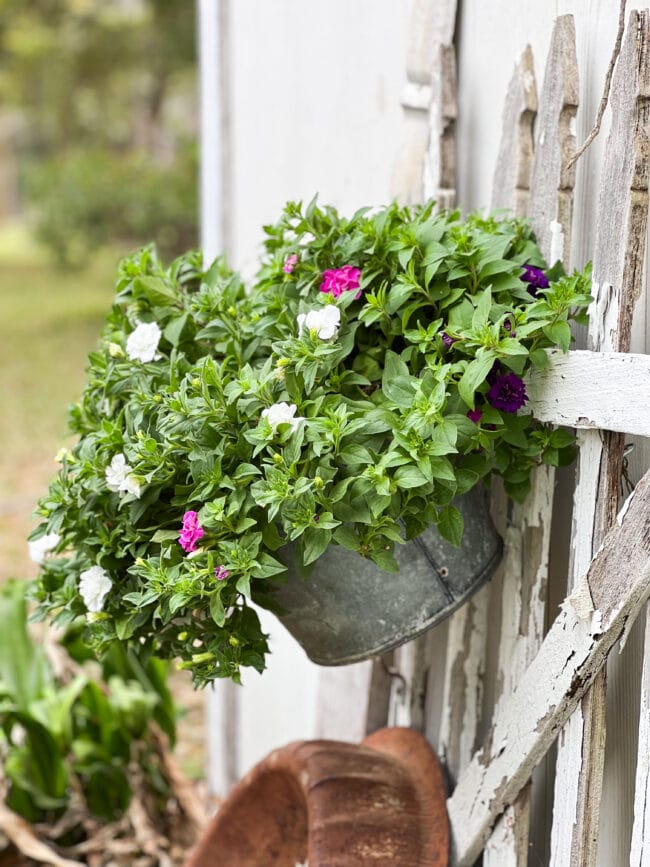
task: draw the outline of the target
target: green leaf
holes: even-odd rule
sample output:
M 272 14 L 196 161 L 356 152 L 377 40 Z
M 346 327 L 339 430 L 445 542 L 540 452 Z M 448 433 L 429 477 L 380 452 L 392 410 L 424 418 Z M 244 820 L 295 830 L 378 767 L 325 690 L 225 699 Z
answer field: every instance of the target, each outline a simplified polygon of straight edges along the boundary
M 475 393 L 477 389 L 485 380 L 492 367 L 495 360 L 495 355 L 493 351 L 489 350 L 486 351 L 480 350 L 475 359 L 471 361 L 465 370 L 458 384 L 458 391 L 460 396 L 469 408 L 473 409 L 475 404 Z
M 388 314 L 394 314 L 402 305 L 414 292 L 414 288 L 412 285 L 405 283 L 396 283 L 391 289 L 389 293 L 385 308 Z
M 419 487 L 428 483 L 426 476 L 415 466 L 402 466 L 397 469 L 394 475 L 394 479 L 397 485 L 403 489 L 409 489 Z
M 177 292 L 160 278 L 148 276 L 139 276 L 134 280 L 133 289 L 133 293 L 135 298 L 144 296 L 152 306 L 160 306 L 178 303 L 179 298 Z
M 209 608 L 211 617 L 215 624 L 220 627 L 224 626 L 226 619 L 225 611 L 221 595 L 222 588 L 219 587 L 211 593 Z
M 308 528 L 303 535 L 303 542 L 304 548 L 303 561 L 304 565 L 308 565 L 318 559 L 324 552 L 327 548 L 333 535 L 330 530 L 315 528 Z
M 351 526 L 347 525 L 341 525 L 334 531 L 333 538 L 337 543 L 348 550 L 357 552 L 359 551 L 360 541 L 358 536 Z
M 552 343 L 557 345 L 561 348 L 563 352 L 567 352 L 569 348 L 571 340 L 571 331 L 568 322 L 561 320 L 553 323 L 543 328 L 543 333 Z
M 492 302 L 491 290 L 488 286 L 478 297 L 478 302 L 472 320 L 472 329 L 477 332 L 488 323 Z
M 464 523 L 463 517 L 459 510 L 452 506 L 447 506 L 438 513 L 437 527 L 441 535 L 453 545 L 457 547 L 459 546 L 463 535 Z
M 189 313 L 183 313 L 182 315 L 170 321 L 163 331 L 163 335 L 172 346 L 177 347 L 180 341 L 181 336 L 184 329 L 187 324 L 189 317 Z

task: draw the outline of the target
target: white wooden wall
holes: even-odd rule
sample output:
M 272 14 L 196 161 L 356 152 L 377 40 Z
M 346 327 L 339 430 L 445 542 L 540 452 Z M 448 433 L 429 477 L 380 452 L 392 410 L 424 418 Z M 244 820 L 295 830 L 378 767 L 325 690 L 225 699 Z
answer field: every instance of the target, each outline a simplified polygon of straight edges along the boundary
M 221 209 L 204 208 L 204 237 L 211 245 L 228 242 L 233 265 L 244 268 L 257 256 L 261 224 L 275 218 L 286 199 L 309 199 L 315 193 L 349 213 L 361 205 L 388 201 L 393 169 L 402 142 L 403 122 L 400 97 L 406 78 L 406 54 L 411 2 L 375 0 L 238 0 L 230 3 L 215 39 L 227 50 L 229 86 L 225 90 L 212 83 L 215 100 L 206 106 L 205 132 L 215 121 L 215 106 L 228 115 L 226 160 L 218 185 L 206 179 L 204 190 L 218 190 Z M 543 78 L 543 68 L 555 17 L 571 12 L 575 19 L 580 86 L 576 136 L 580 143 L 592 126 L 616 32 L 619 0 L 461 0 L 456 37 L 458 56 L 458 201 L 464 209 L 488 205 L 501 130 L 502 103 L 515 61 L 527 43 L 532 45 L 538 86 Z M 234 774 L 239 776 L 271 749 L 292 739 L 325 735 L 355 740 L 364 714 L 364 689 L 359 689 L 360 702 L 340 709 L 333 698 L 324 723 L 313 711 L 324 692 L 335 698 L 338 673 L 313 667 L 273 619 L 267 619 L 274 653 L 264 677 L 247 676 L 243 690 L 220 684 L 210 723 L 212 784 L 222 791 Z M 617 867 L 628 863 L 638 724 L 643 623 L 638 623 L 620 656 L 615 650 L 609 662 L 608 725 L 598 867 Z M 592 257 L 599 171 L 609 120 L 607 112 L 601 134 L 578 165 L 572 249 L 576 266 Z M 540 771 L 532 810 L 543 819 L 533 825 L 531 865 L 549 863 L 547 811 L 543 807 L 552 795 L 552 782 Z M 550 619 L 555 616 L 566 576 L 567 515 L 559 517 L 552 561 Z M 648 353 L 649 319 L 645 292 L 636 309 L 632 351 Z M 639 440 L 629 463 L 635 480 L 650 464 L 649 443 Z M 429 697 L 428 731 L 434 737 L 439 723 L 435 716 L 440 687 L 435 683 Z M 204 160 L 215 160 L 223 151 L 213 144 L 206 149 Z M 559 484 L 570 504 L 570 475 L 565 473 Z M 211 16 L 223 0 L 201 0 Z M 225 725 L 239 729 L 235 743 L 224 735 Z M 367 680 L 367 668 L 360 667 L 356 674 L 361 687 Z M 629 9 L 648 5 L 630 0 Z

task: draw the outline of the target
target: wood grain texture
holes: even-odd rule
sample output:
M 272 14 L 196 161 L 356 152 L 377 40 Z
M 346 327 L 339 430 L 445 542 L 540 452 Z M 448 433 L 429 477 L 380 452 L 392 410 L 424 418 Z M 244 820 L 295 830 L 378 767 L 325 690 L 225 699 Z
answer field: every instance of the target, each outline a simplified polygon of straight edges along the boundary
M 435 53 L 431 82 L 432 97 L 429 113 L 429 142 L 425 157 L 423 171 L 423 191 L 425 199 L 434 198 L 441 209 L 449 209 L 454 207 L 456 202 L 456 121 L 457 115 L 456 54 L 453 44 L 441 44 Z
M 457 6 L 457 0 L 415 0 L 412 4 L 408 40 L 406 70 L 410 81 L 426 85 L 430 84 L 437 46 L 453 44 Z
M 627 352 L 630 348 L 632 312 L 640 291 L 648 211 L 648 155 L 650 75 L 648 64 L 648 14 L 631 12 L 611 91 L 612 124 L 607 143 L 601 179 L 593 272 L 595 298 L 590 310 L 589 343 L 593 350 Z M 575 863 L 589 867 L 596 863 L 604 758 L 606 693 L 603 674 L 563 733 L 558 753 L 551 851 L 551 867 L 569 867 Z M 596 551 L 615 518 L 619 500 L 624 440 L 620 433 L 596 432 L 584 435 L 574 505 L 573 537 L 579 540 L 570 575 L 570 587 L 582 573 L 586 556 Z M 584 464 L 588 453 L 589 465 Z
M 513 506 L 506 537 L 507 551 L 501 599 L 501 629 L 497 675 L 495 713 L 507 702 L 541 644 L 544 633 L 555 474 L 553 467 L 541 467 L 533 474 L 531 492 L 525 504 Z M 572 18 L 566 15 L 556 21 L 549 49 L 539 104 L 538 128 L 533 159 L 528 210 L 546 261 L 568 258 L 574 175 L 562 172 L 562 158 L 572 147 L 571 128 L 567 120 L 574 116 L 577 106 L 577 63 L 575 59 L 575 37 Z M 503 862 L 525 867 L 528 854 L 527 847 L 530 807 L 530 790 L 519 793 L 489 840 L 486 855 L 486 867 L 498 867 Z M 519 150 L 513 195 L 516 201 L 518 187 L 522 187 L 520 173 L 530 172 L 530 142 L 525 127 L 532 123 L 532 100 L 530 78 L 533 66 L 532 50 L 522 57 L 522 79 L 518 111 L 511 113 L 508 122 L 516 127 L 516 140 Z
M 476 747 L 483 694 L 490 585 L 485 586 L 449 619 L 447 648 L 441 718 L 438 745 L 438 752 L 447 769 L 451 782 L 455 782 L 467 766 Z
M 511 696 L 501 706 L 481 750 L 476 753 L 448 802 L 456 867 L 470 867 L 478 856 L 496 820 L 527 783 L 534 767 L 552 743 L 603 665 L 612 647 L 640 611 L 650 591 L 650 470 L 626 502 L 586 574 L 567 598 L 540 649 Z
M 583 429 L 601 429 L 650 437 L 650 356 L 623 352 L 593 352 L 585 350 L 575 350 L 565 354 L 558 350 L 549 351 L 549 366 L 543 371 L 534 371 L 525 379 L 529 401 L 527 408 L 538 420 Z M 603 391 L 606 383 L 606 397 Z
M 573 193 L 575 169 L 565 172 L 563 167 L 575 150 L 575 119 L 578 103 L 578 71 L 575 46 L 575 29 L 572 15 L 557 17 L 553 31 L 540 99 L 531 183 L 531 194 L 528 212 L 539 244 L 548 260 L 558 258 L 568 267 L 568 253 L 570 248 Z M 556 223 L 562 228 L 563 242 L 560 246 L 552 226 Z
M 505 208 L 520 217 L 527 213 L 533 157 L 533 125 L 538 106 L 532 49 L 527 45 L 515 68 L 509 84 L 504 104 L 502 120 L 502 135 L 494 175 L 491 205 L 492 209 Z
M 646 867 L 650 862 L 650 652 L 650 619 L 646 611 L 645 635 L 644 640 L 646 650 L 643 667 L 641 690 L 641 701 L 639 719 L 639 736 L 635 785 L 634 819 L 629 863 L 631 867 Z

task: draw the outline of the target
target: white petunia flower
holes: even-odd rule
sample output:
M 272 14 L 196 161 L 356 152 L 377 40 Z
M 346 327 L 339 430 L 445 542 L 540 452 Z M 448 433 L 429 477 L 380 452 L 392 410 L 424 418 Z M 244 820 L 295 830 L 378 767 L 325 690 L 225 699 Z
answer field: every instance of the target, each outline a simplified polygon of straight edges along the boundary
M 278 425 L 284 423 L 290 424 L 294 433 L 300 423 L 306 420 L 302 417 L 295 417 L 297 407 L 294 403 L 290 405 L 285 402 L 279 402 L 262 411 L 262 417 L 267 419 L 274 432 Z
M 141 494 L 141 486 L 132 474 L 132 467 L 127 464 L 125 455 L 122 452 L 113 457 L 110 465 L 106 468 L 105 473 L 106 483 L 109 490 L 116 492 L 122 491 L 133 494 L 138 499 Z
M 56 533 L 50 533 L 28 543 L 29 549 L 29 555 L 32 561 L 38 564 L 44 563 L 47 554 L 54 550 L 60 541 L 60 536 Z
M 97 613 L 102 610 L 104 599 L 112 587 L 112 583 L 106 571 L 101 566 L 94 566 L 89 569 L 81 573 L 79 583 L 79 591 L 89 612 Z
M 299 314 L 297 317 L 299 335 L 301 335 L 304 328 L 316 331 L 319 338 L 323 340 L 327 340 L 336 336 L 340 323 L 340 309 L 334 305 L 328 305 L 322 308 L 310 311 L 306 314 Z
M 126 351 L 130 360 L 138 360 L 142 362 L 149 362 L 158 358 L 157 349 L 162 333 L 156 322 L 149 323 L 139 323 L 135 329 L 129 336 L 126 343 Z

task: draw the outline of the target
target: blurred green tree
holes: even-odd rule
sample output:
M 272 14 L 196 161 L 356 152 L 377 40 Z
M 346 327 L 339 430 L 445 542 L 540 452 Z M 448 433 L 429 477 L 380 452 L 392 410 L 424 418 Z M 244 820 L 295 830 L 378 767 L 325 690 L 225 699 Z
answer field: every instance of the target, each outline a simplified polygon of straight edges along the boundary
M 18 157 L 21 193 L 32 210 L 38 233 L 63 262 L 74 264 L 100 243 L 119 240 L 139 243 L 153 238 L 168 252 L 175 252 L 196 240 L 196 97 L 195 16 L 194 3 L 175 0 L 21 0 L 0 0 L 0 108 L 12 116 L 13 143 Z

